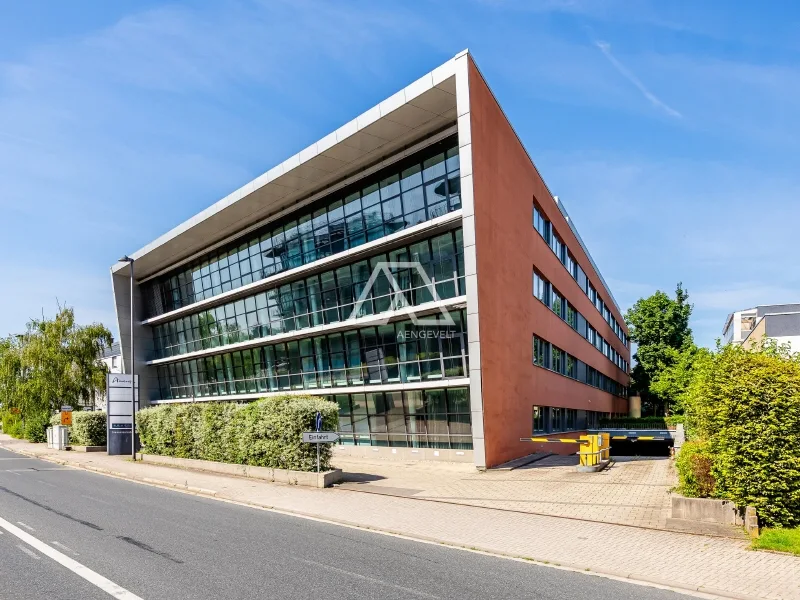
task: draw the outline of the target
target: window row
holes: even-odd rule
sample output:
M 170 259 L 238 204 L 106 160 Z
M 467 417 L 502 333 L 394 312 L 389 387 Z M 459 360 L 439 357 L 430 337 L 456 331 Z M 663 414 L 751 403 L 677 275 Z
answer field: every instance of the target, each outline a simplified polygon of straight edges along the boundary
M 415 306 L 434 300 L 434 289 L 439 300 L 465 294 L 462 229 L 444 234 L 290 283 L 227 304 L 156 326 L 153 330 L 156 358 L 163 358 L 342 321 L 410 306 Z M 419 268 L 398 267 L 397 263 L 417 263 Z M 387 276 L 387 270 L 392 276 L 401 294 Z M 368 289 L 364 289 L 374 273 L 376 277 Z M 421 276 L 423 271 L 432 285 Z
M 608 417 L 610 413 L 558 407 L 532 406 L 532 431 L 534 435 L 545 433 L 553 433 L 575 431 L 584 431 L 590 429 L 596 429 L 599 425 L 600 419 Z
M 458 148 L 455 139 L 451 138 L 425 149 L 396 165 L 315 203 L 300 216 L 296 215 L 268 225 L 249 235 L 247 239 L 210 254 L 177 272 L 156 279 L 145 288 L 148 316 L 155 316 L 251 283 L 289 269 L 301 266 L 443 215 L 461 207 Z
M 533 295 L 537 298 L 568 324 L 619 368 L 627 373 L 629 364 L 588 322 L 556 289 L 552 284 L 534 269 L 533 274 Z
M 469 393 L 468 388 L 449 388 L 424 390 L 331 395 L 325 397 L 339 405 L 339 443 L 345 445 L 361 445 L 430 448 L 472 449 Z
M 456 326 L 415 325 L 411 320 L 275 344 L 158 366 L 161 399 L 176 399 L 295 390 L 427 381 L 468 376 L 466 317 L 464 311 L 449 311 Z
M 589 298 L 623 344 L 628 348 L 628 338 L 620 324 L 616 321 L 606 303 L 591 284 L 588 278 L 565 244 L 559 237 L 551 223 L 544 216 L 541 210 L 534 203 L 533 208 L 533 226 L 542 237 L 580 287 Z
M 627 387 L 602 373 L 552 344 L 534 335 L 532 344 L 533 348 L 533 364 L 560 374 L 620 397 L 627 398 L 628 394 Z

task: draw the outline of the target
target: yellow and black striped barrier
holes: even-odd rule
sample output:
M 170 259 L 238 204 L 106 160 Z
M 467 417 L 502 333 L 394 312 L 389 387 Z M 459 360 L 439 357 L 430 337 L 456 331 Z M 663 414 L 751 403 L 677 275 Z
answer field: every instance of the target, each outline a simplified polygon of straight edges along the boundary
M 649 436 L 632 436 L 620 435 L 616 435 L 611 437 L 612 440 L 619 440 L 642 441 L 663 441 L 667 439 L 663 437 Z
M 581 447 L 578 452 L 581 466 L 595 466 L 600 464 L 604 460 L 608 460 L 610 456 L 610 437 L 608 433 L 584 435 L 577 439 L 573 438 L 552 438 L 542 437 L 520 438 L 520 441 L 530 441 L 536 443 L 564 443 L 579 444 Z

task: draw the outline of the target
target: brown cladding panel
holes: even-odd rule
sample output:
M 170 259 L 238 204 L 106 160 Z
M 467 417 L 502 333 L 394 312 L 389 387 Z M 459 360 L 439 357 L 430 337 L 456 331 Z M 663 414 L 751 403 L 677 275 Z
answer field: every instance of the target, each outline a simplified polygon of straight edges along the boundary
M 532 337 L 535 333 L 624 385 L 628 385 L 628 377 L 532 295 L 532 267 L 536 267 L 625 359 L 629 361 L 629 353 L 532 226 L 532 204 L 534 197 L 595 286 L 604 295 L 599 279 L 491 92 L 474 64 L 470 61 L 469 79 L 475 216 L 482 389 L 487 466 L 493 466 L 536 450 L 536 446 L 518 440 L 532 435 L 532 405 L 555 406 L 605 412 L 627 412 L 627 401 L 560 375 L 532 365 Z M 622 317 L 614 310 L 615 317 L 622 324 Z M 547 449 L 553 451 L 557 445 L 552 443 Z

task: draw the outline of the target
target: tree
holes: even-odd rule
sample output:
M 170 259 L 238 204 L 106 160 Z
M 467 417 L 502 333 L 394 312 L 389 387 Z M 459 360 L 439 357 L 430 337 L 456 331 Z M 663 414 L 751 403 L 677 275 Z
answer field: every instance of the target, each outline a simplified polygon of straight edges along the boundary
M 680 351 L 670 348 L 666 349 L 665 356 L 665 362 L 667 366 L 651 379 L 650 393 L 664 402 L 670 412 L 680 414 L 684 412 L 684 397 L 692 381 L 697 364 L 710 356 L 710 352 L 705 348 L 700 348 L 692 343 L 686 343 Z
M 670 396 L 672 385 L 668 380 L 675 380 L 674 373 L 653 388 L 653 384 L 658 382 L 663 372 L 679 362 L 682 355 L 684 359 L 692 356 L 695 351 L 689 320 L 692 310 L 692 305 L 688 304 L 688 293 L 682 288 L 682 284 L 678 283 L 674 298 L 659 290 L 649 297 L 640 299 L 624 315 L 629 328 L 630 339 L 638 345 L 634 357 L 636 364 L 632 371 L 631 390 L 641 394 L 644 410 L 653 414 L 664 414 L 670 412 L 675 399 Z
M 0 407 L 4 412 L 12 409 L 28 423 L 42 423 L 45 427 L 51 413 L 57 412 L 62 403 L 79 407 L 93 402 L 96 390 L 103 387 L 106 368 L 99 356 L 102 347 L 112 345 L 112 336 L 108 329 L 99 323 L 86 326 L 76 325 L 73 309 L 60 307 L 54 319 L 33 319 L 27 325 L 26 334 L 0 339 Z

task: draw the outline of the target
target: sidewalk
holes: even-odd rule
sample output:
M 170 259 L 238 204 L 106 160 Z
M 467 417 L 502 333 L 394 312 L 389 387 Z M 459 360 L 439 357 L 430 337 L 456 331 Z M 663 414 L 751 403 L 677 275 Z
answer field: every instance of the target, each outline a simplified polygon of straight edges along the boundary
M 503 510 L 660 529 L 665 529 L 670 511 L 670 491 L 678 482 L 669 457 L 617 457 L 610 467 L 599 473 L 578 473 L 575 467 L 578 461 L 576 456 L 551 456 L 511 471 L 490 470 L 478 473 L 471 464 L 439 463 L 412 463 L 349 458 L 335 454 L 331 462 L 345 473 L 345 481 L 337 488 L 460 504 Z
M 496 510 L 489 508 L 421 501 L 406 497 L 362 493 L 340 489 L 319 490 L 272 484 L 235 477 L 228 477 L 131 462 L 125 458 L 96 454 L 51 451 L 42 445 L 13 440 L 0 433 L 0 446 L 56 462 L 247 504 L 440 543 L 529 559 L 544 563 L 733 598 L 800 599 L 800 558 L 782 554 L 748 551 L 747 542 L 610 524 Z

